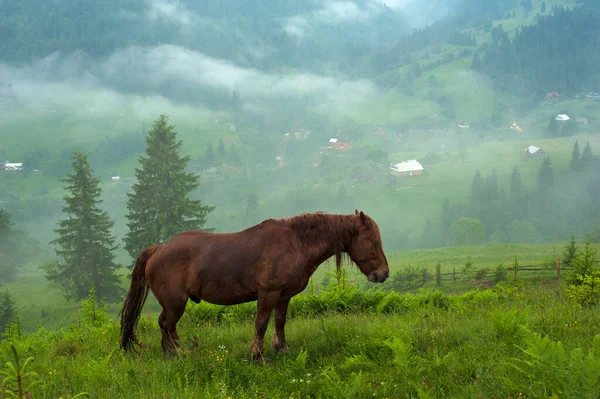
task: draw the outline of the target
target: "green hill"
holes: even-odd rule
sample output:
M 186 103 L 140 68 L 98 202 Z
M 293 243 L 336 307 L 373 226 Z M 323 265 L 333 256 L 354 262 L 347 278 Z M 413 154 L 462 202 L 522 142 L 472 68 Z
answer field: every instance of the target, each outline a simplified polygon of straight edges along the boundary
M 482 220 L 485 230 L 484 242 L 562 242 L 573 234 L 583 238 L 600 224 L 595 203 L 598 193 L 587 172 L 574 179 L 569 167 L 574 140 L 583 148 L 588 141 L 595 155 L 600 147 L 597 135 L 598 100 L 573 92 L 584 86 L 570 85 L 557 101 L 546 101 L 541 94 L 554 89 L 540 85 L 530 92 L 530 83 L 544 80 L 545 69 L 535 76 L 536 58 L 527 58 L 527 67 L 516 72 L 509 86 L 499 78 L 510 72 L 510 64 L 488 55 L 510 54 L 511 63 L 520 63 L 530 47 L 539 52 L 552 45 L 551 39 L 531 43 L 542 28 L 553 38 L 569 30 L 566 41 L 590 37 L 590 23 L 571 29 L 578 20 L 595 21 L 594 2 L 552 1 L 448 2 L 448 16 L 429 14 L 436 21 L 406 35 L 411 18 L 426 11 L 416 2 L 401 10 L 362 1 L 338 7 L 327 2 L 274 2 L 270 7 L 231 0 L 214 5 L 177 2 L 117 0 L 101 5 L 82 2 L 75 8 L 62 3 L 52 8 L 32 0 L 14 5 L 0 4 L 0 24 L 8 39 L 2 42 L 0 77 L 0 157 L 11 162 L 25 161 L 25 173 L 0 173 L 0 199 L 18 224 L 42 240 L 44 257 L 53 257 L 48 245 L 60 213 L 62 189 L 57 180 L 67 172 L 69 154 L 75 150 L 90 152 L 93 169 L 103 178 L 105 206 L 116 220 L 115 233 L 122 237 L 126 233 L 125 203 L 139 155 L 143 154 L 145 129 L 162 113 L 167 113 L 184 143 L 184 153 L 192 157 L 190 168 L 203 176 L 197 196 L 216 208 L 208 222 L 219 231 L 238 230 L 266 218 L 320 210 L 349 213 L 360 207 L 380 223 L 386 248 L 391 251 L 453 245 L 449 224 L 465 216 Z M 538 177 L 541 161 L 526 158 L 525 147 L 540 146 L 551 160 L 556 180 L 551 208 L 541 212 Z M 497 203 L 471 207 L 473 177 L 478 170 L 484 180 L 495 173 Z M 395 179 L 387 165 L 416 158 L 425 166 L 424 175 Z M 597 73 L 587 67 L 592 58 L 556 57 L 551 64 L 585 69 L 590 92 Z M 513 167 L 521 173 L 524 207 L 519 214 L 509 196 Z M 206 151 L 209 144 L 215 149 L 222 138 L 227 154 L 207 167 Z M 346 153 L 327 148 L 331 136 L 352 144 Z M 569 114 L 572 121 L 551 129 L 549 121 L 561 112 Z M 583 39 L 576 51 L 592 55 L 593 43 Z M 520 223 L 526 223 L 526 235 L 510 235 Z M 259 200 L 256 208 L 246 211 L 254 195 Z M 232 150 L 241 160 L 232 169 Z M 519 90 L 515 82 L 532 76 Z M 469 122 L 470 129 L 459 129 L 458 122 Z M 310 131 L 308 137 L 296 139 L 294 134 Z M 516 121 L 522 132 L 509 129 Z M 447 198 L 449 206 L 445 214 L 442 206 Z

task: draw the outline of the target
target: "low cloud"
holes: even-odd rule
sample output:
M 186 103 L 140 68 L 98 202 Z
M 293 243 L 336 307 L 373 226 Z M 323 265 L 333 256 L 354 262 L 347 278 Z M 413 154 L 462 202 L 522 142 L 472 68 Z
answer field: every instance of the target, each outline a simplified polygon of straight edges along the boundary
M 196 24 L 199 18 L 196 14 L 187 9 L 186 5 L 177 0 L 150 0 L 150 7 L 147 13 L 147 17 L 152 21 L 156 21 L 162 18 L 163 19 L 183 25 L 187 26 Z
M 109 114 L 131 114 L 133 118 L 143 118 L 162 110 L 178 107 L 184 112 L 187 108 L 192 114 L 199 108 L 198 104 L 186 103 L 183 99 L 187 93 L 204 92 L 220 93 L 226 97 L 235 89 L 239 90 L 249 110 L 262 114 L 283 99 L 297 99 L 311 97 L 319 104 L 328 104 L 341 112 L 348 105 L 369 101 L 379 90 L 370 80 L 349 80 L 344 78 L 306 73 L 286 74 L 268 73 L 255 69 L 241 67 L 231 62 L 210 57 L 198 52 L 174 45 L 162 45 L 153 47 L 129 47 L 115 52 L 101 61 L 94 61 L 80 52 L 67 56 L 57 53 L 25 67 L 13 67 L 0 64 L 0 82 L 4 88 L 0 92 L 5 104 L 11 104 L 38 112 L 61 109 L 69 113 L 94 118 Z
M 200 25 L 208 26 L 209 25 L 216 26 L 215 22 L 208 18 L 202 17 L 188 8 L 186 4 L 178 0 L 147 0 L 145 12 L 137 13 L 121 10 L 118 15 L 125 20 L 134 21 L 141 23 L 147 23 L 168 22 L 179 26 L 183 29 L 187 29 L 196 27 Z
M 347 22 L 365 22 L 377 15 L 382 10 L 381 5 L 374 1 L 368 3 L 366 7 L 362 8 L 356 3 L 352 1 L 327 1 L 323 3 L 322 7 L 307 14 L 302 14 L 291 17 L 286 20 L 283 29 L 289 34 L 301 38 L 308 34 L 312 31 L 314 25 L 323 24 L 339 24 Z

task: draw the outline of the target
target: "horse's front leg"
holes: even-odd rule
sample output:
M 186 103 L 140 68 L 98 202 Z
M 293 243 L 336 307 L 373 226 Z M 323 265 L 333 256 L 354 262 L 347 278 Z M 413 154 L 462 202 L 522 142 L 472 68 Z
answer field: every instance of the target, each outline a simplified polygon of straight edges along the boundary
M 266 359 L 264 355 L 264 336 L 267 329 L 270 316 L 273 309 L 279 300 L 280 292 L 276 291 L 277 292 L 259 292 L 257 303 L 257 313 L 255 323 L 255 333 L 251 344 L 250 351 L 252 354 L 253 360 L 262 364 Z
M 287 312 L 288 306 L 291 298 L 281 300 L 276 304 L 275 311 L 275 332 L 273 336 L 272 343 L 272 348 L 277 351 L 288 352 L 288 346 L 285 337 L 285 328 Z

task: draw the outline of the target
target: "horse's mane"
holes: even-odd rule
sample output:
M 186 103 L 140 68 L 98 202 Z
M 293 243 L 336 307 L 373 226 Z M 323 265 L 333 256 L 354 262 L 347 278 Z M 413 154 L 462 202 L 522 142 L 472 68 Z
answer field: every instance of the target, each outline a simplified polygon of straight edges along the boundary
M 361 223 L 363 222 L 359 216 L 353 215 L 330 214 L 325 212 L 317 212 L 313 213 L 304 213 L 297 216 L 278 220 L 295 231 L 304 245 L 311 246 L 320 245 L 324 239 L 329 241 L 333 247 L 336 258 L 336 266 L 338 270 L 342 267 L 342 259 L 347 257 L 348 248 L 354 238 L 357 234 Z M 364 215 L 364 222 L 370 226 L 374 234 L 374 238 L 380 242 L 378 225 L 368 216 Z

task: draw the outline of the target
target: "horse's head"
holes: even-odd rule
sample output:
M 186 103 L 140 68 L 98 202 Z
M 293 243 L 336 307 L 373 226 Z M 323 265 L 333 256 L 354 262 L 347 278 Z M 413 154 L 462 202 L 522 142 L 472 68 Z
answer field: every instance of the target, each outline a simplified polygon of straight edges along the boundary
M 383 283 L 389 276 L 389 269 L 387 259 L 384 253 L 378 226 L 372 219 L 361 211 L 355 210 L 355 215 L 358 219 L 358 231 L 351 244 L 348 250 L 348 254 L 353 262 L 357 265 L 363 274 L 365 274 L 370 282 Z

